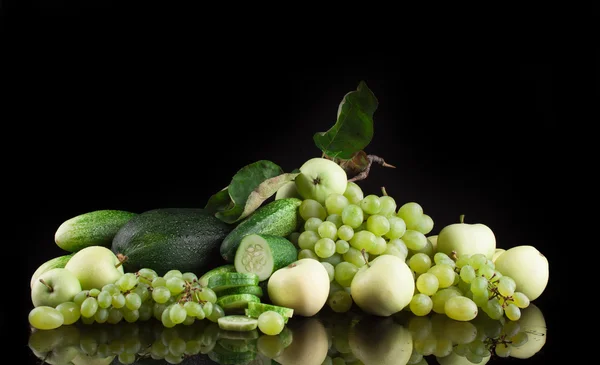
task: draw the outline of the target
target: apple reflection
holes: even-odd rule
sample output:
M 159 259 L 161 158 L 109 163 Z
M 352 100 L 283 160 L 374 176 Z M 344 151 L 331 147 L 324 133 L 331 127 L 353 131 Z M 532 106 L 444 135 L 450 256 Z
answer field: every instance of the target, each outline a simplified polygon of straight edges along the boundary
M 525 360 L 539 353 L 545 344 L 547 331 L 544 316 L 537 306 L 530 304 L 523 312 L 519 321 L 493 320 L 483 314 L 468 322 L 456 321 L 440 314 L 419 317 L 403 311 L 389 317 L 381 317 L 351 312 L 345 314 L 322 312 L 313 317 L 292 318 L 281 333 L 275 336 L 264 335 L 259 331 L 237 332 L 221 330 L 217 324 L 207 320 L 168 328 L 154 320 L 133 323 L 105 324 L 74 324 L 51 330 L 32 330 L 28 344 L 33 356 L 50 365 L 161 365 L 174 364 L 195 365 L 212 364 L 269 365 L 277 363 L 283 365 L 335 365 L 339 364 L 354 365 L 423 365 L 434 360 L 441 365 L 460 365 L 485 364 L 492 358 L 511 357 Z

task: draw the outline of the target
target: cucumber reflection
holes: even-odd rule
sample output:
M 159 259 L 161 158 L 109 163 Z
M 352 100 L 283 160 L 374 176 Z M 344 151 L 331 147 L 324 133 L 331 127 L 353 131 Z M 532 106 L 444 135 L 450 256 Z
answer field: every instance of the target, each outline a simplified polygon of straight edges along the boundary
M 297 365 L 345 364 L 350 365 L 418 365 L 437 362 L 441 365 L 458 365 L 485 364 L 493 357 L 531 358 L 542 349 L 546 341 L 546 322 L 539 308 L 531 303 L 517 322 L 493 320 L 483 314 L 468 322 L 460 322 L 438 314 L 419 318 L 405 311 L 386 318 L 352 314 L 323 313 L 311 318 L 298 317 L 290 320 L 282 333 L 276 336 L 263 335 L 259 331 L 237 332 L 221 330 L 215 322 L 198 321 L 190 325 L 178 325 L 170 329 L 153 320 L 133 323 L 76 325 L 63 326 L 53 330 L 34 330 L 29 337 L 29 346 L 34 356 L 51 365 L 115 365 L 138 364 L 142 365 L 191 364 L 223 364 L 258 365 L 266 364 Z

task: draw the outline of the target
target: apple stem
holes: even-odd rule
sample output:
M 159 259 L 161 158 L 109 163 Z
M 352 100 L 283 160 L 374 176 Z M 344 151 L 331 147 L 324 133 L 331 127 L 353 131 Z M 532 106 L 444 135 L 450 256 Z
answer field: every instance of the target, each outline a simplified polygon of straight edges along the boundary
M 297 266 L 296 263 L 292 263 L 288 265 L 288 268 L 292 268 Z
M 455 261 L 457 261 L 458 258 L 457 253 L 454 249 L 451 253 L 451 256 L 450 257 Z
M 383 188 L 382 186 L 381 191 L 382 189 L 382 193 L 384 196 L 388 196 L 388 194 L 384 186 Z
M 128 256 L 124 255 L 119 253 L 118 255 L 117 253 L 117 257 L 119 261 L 119 263 L 115 265 L 115 268 L 117 268 L 122 265 L 126 260 L 127 262 Z
M 40 282 L 48 288 L 50 292 L 53 292 L 53 287 L 51 286 L 42 279 L 39 279 Z
M 370 267 L 370 265 L 366 256 L 366 251 L 363 247 L 363 249 L 361 249 L 361 253 L 363 257 L 363 259 L 364 259 L 367 266 Z
M 463 214 L 462 213 L 459 217 L 459 219 L 460 223 L 464 223 L 464 219 L 465 215 Z

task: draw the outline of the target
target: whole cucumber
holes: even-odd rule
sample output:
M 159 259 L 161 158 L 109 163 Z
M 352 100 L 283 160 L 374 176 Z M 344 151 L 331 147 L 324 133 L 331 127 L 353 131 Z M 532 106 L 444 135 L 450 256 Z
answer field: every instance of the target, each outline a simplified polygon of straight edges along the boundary
M 110 210 L 106 209 L 93 211 L 78 215 L 63 222 L 58 228 L 55 234 L 55 243 L 61 248 L 70 252 L 76 252 L 84 248 L 91 246 L 103 246 L 109 248 L 111 247 L 113 238 L 121 227 L 137 214 L 132 212 L 120 210 Z

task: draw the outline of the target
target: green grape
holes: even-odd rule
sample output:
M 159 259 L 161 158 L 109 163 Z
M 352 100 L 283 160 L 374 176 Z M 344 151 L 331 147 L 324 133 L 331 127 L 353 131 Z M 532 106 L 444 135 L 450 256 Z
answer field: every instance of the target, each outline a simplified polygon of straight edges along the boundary
M 112 306 L 113 307 L 118 309 L 123 307 L 124 305 L 125 307 L 126 301 L 125 297 L 122 293 L 118 293 L 120 294 L 113 295 L 111 304 Z
M 524 309 L 522 308 L 526 308 L 529 306 L 530 302 L 529 298 L 523 293 L 521 292 L 515 292 L 512 296 L 512 302 L 519 308 Z
M 167 346 L 168 348 L 170 353 L 174 355 L 179 356 L 183 355 L 185 352 L 186 347 L 186 343 L 185 340 L 179 337 L 175 337 L 170 340 Z
M 428 315 L 431 311 L 433 307 L 433 302 L 430 296 L 422 293 L 418 293 L 414 295 L 409 304 L 409 308 L 412 313 L 418 316 L 424 316 Z
M 156 271 L 152 269 L 148 268 L 143 268 L 137 271 L 138 278 L 138 281 L 148 285 L 150 285 L 155 278 L 159 276 L 158 275 Z
M 384 238 L 380 236 L 376 236 L 376 240 L 374 245 L 369 251 L 370 254 L 375 255 L 380 255 L 384 253 L 386 251 L 387 247 L 387 243 L 385 239 Z
M 445 314 L 445 304 L 447 300 L 455 296 L 462 295 L 458 289 L 454 287 L 448 287 L 450 288 L 445 288 L 437 291 L 431 298 L 432 298 L 433 305 L 432 310 L 436 313 L 441 314 Z
M 413 251 L 417 251 L 423 249 L 427 244 L 427 240 L 426 236 L 422 233 L 414 230 L 407 229 L 402 237 L 402 239 L 405 244 L 407 248 Z
M 433 351 L 432 355 L 438 358 L 442 358 L 451 354 L 453 350 L 453 343 L 448 339 L 443 337 L 441 338 L 437 338 L 436 341 L 436 345 L 434 350 Z
M 80 306 L 83 302 L 88 296 L 89 290 L 82 290 L 74 296 L 73 301 L 75 303 Z
M 258 317 L 258 329 L 264 334 L 273 336 L 281 333 L 285 325 L 283 316 L 277 312 L 268 310 L 261 313 Z
M 80 312 L 81 316 L 88 318 L 92 318 L 98 309 L 98 303 L 95 297 L 89 297 L 84 300 L 82 304 L 81 303 Z
M 299 244 L 298 241 L 299 235 L 300 237 L 301 232 L 293 232 L 289 234 L 288 239 L 291 242 L 296 246 L 300 245 Z
M 89 290 L 88 295 L 88 296 L 97 297 L 99 295 L 100 291 L 100 290 L 96 288 L 93 288 Z
M 364 217 L 363 210 L 358 205 L 352 204 L 347 205 L 341 213 L 343 225 L 347 225 L 354 229 L 355 231 L 360 227 L 363 222 Z
M 465 353 L 465 357 L 470 363 L 474 364 L 478 364 L 482 363 L 483 359 L 483 357 L 479 355 L 477 355 L 470 351 L 467 351 L 466 355 Z
M 383 235 L 389 239 L 401 238 L 406 231 L 406 224 L 402 218 L 392 215 L 387 218 L 389 223 L 389 230 Z
M 171 293 L 169 289 L 165 286 L 159 286 L 154 288 L 152 292 L 152 299 L 157 303 L 162 304 L 167 302 L 171 296 Z
M 460 269 L 462 269 L 462 267 L 469 265 L 469 257 L 468 255 L 464 255 L 459 257 L 458 257 L 456 261 L 455 262 L 456 267 Z
M 154 288 L 161 287 L 161 286 L 164 287 L 166 286 L 166 279 L 163 277 L 158 277 L 152 280 L 151 286 Z
M 493 298 L 489 300 L 488 300 L 484 307 L 481 309 L 483 309 L 485 313 L 487 313 L 489 317 L 493 319 L 498 320 L 502 318 L 504 314 L 504 310 L 502 306 L 499 302 L 498 298 Z
M 511 345 L 507 343 L 499 343 L 495 346 L 494 350 L 496 355 L 501 358 L 506 358 L 510 356 L 511 350 Z
M 505 323 L 502 327 L 500 334 L 500 335 L 504 335 L 505 338 L 510 338 L 516 335 L 520 330 L 520 325 L 518 322 L 514 321 L 508 321 L 510 322 L 505 322 Z
M 142 302 L 143 302 L 149 299 L 151 294 L 149 290 L 148 289 L 148 284 L 141 283 L 140 282 L 132 292 L 135 293 L 141 298 Z
M 404 256 L 404 258 L 408 257 L 408 252 L 409 254 L 408 248 L 402 238 L 395 238 L 395 239 L 391 239 L 388 241 L 388 245 L 391 245 L 397 248 L 399 252 L 401 252 Z
M 321 238 L 328 238 L 335 241 L 337 238 L 337 228 L 335 224 L 335 223 L 328 221 L 323 221 L 319 226 L 317 232 Z
M 107 308 L 111 306 L 112 302 L 112 296 L 109 291 L 105 290 L 102 290 L 98 296 L 97 299 L 98 304 L 100 308 Z
M 118 360 L 120 364 L 126 365 L 130 365 L 135 363 L 136 361 L 136 354 L 123 352 L 117 355 L 117 360 Z
M 198 355 L 201 352 L 202 348 L 202 342 L 199 340 L 190 340 L 186 342 L 186 344 L 185 355 L 190 356 Z
M 176 269 L 172 269 L 168 271 L 163 275 L 163 276 L 165 280 L 167 280 L 172 277 L 176 277 L 181 278 L 183 277 L 183 273 L 180 270 Z
M 202 303 L 202 308 L 205 314 L 205 317 L 208 317 L 212 312 L 215 306 L 216 305 L 212 302 L 207 302 L 209 301 Z
M 431 268 L 432 262 L 431 258 L 427 255 L 423 253 L 416 253 L 409 259 L 408 264 L 409 266 L 415 273 L 420 274 L 426 273 L 429 268 Z
M 325 268 L 327 271 L 329 278 L 329 280 L 330 282 L 334 280 L 335 276 L 335 266 L 328 262 L 321 262 L 321 263 Z
M 57 328 L 64 324 L 64 318 L 61 312 L 55 308 L 48 306 L 39 306 L 34 308 L 30 311 L 28 316 L 28 320 L 31 326 L 38 329 L 43 330 L 49 330 Z
M 184 303 L 183 308 L 185 309 L 187 316 L 195 317 L 199 319 L 204 319 L 205 315 L 203 311 L 202 306 L 200 303 L 192 301 L 188 301 Z
M 123 318 L 123 312 L 119 309 L 112 307 L 108 309 L 109 313 L 107 321 L 110 324 L 116 324 L 120 322 Z
M 343 195 L 347 198 L 350 204 L 359 204 L 363 198 L 364 194 L 362 188 L 356 183 L 352 181 L 348 181 L 346 189 Z
M 339 290 L 330 294 L 327 300 L 329 307 L 335 312 L 340 313 L 344 313 L 348 312 L 351 308 L 353 304 L 353 300 L 350 294 L 345 290 Z
M 352 264 L 359 268 L 360 267 L 364 266 L 366 263 L 365 258 L 365 256 L 368 261 L 369 255 L 366 251 L 364 254 L 360 251 L 353 247 L 350 247 L 347 252 L 343 255 L 343 259 L 344 261 Z
M 371 250 L 376 243 L 376 235 L 371 232 L 366 230 L 356 232 L 352 238 L 349 242 L 351 246 L 359 251 L 363 249 L 368 252 Z
M 487 290 L 488 285 L 488 281 L 486 278 L 482 277 L 474 277 L 476 278 L 472 279 L 470 289 L 473 294 L 485 293 L 483 292 Z
M 512 321 L 516 321 L 520 319 L 521 315 L 521 310 L 515 304 L 511 303 L 512 304 L 508 304 L 504 310 L 504 313 L 508 319 Z
M 206 318 L 213 322 L 217 323 L 219 318 L 223 317 L 225 314 L 224 309 L 220 306 L 216 304 L 214 304 L 211 312 L 210 315 L 206 315 Z
M 196 274 L 192 272 L 185 272 L 184 274 L 183 272 L 182 278 L 185 282 L 192 283 L 198 280 L 198 278 Z
M 438 264 L 431 267 L 427 272 L 433 274 L 438 278 L 439 284 L 439 288 L 445 288 L 449 287 L 453 285 L 456 274 L 452 267 L 446 264 Z
M 397 203 L 393 197 L 386 195 L 384 195 L 380 197 L 379 196 L 380 206 L 379 214 L 389 217 L 395 213 L 397 207 Z
M 307 258 L 313 259 L 318 261 L 319 259 L 319 258 L 316 253 L 312 250 L 308 249 L 303 249 L 298 252 L 298 260 L 302 259 Z
M 413 230 L 420 221 L 422 217 L 423 213 L 423 209 L 421 205 L 415 202 L 407 202 L 398 208 L 397 216 L 403 219 L 406 224 L 408 230 Z
M 528 334 L 525 332 L 519 332 L 510 338 L 511 344 L 511 346 L 516 347 L 520 347 L 524 345 L 524 344 L 528 342 Z
M 455 320 L 462 321 L 471 321 L 477 316 L 478 312 L 478 307 L 474 301 L 464 296 L 457 295 L 450 298 L 445 302 L 444 309 L 445 314 L 449 317 Z
M 348 241 L 352 238 L 354 234 L 354 230 L 351 226 L 343 224 L 343 225 L 338 228 L 337 235 L 338 233 L 338 238 L 344 240 L 344 241 Z
M 150 319 L 153 315 L 153 306 L 152 301 L 144 301 L 138 310 L 139 314 L 139 320 L 142 321 L 146 321 Z
M 137 310 L 141 306 L 142 302 L 141 298 L 137 293 L 131 292 L 125 296 L 125 303 L 126 307 L 130 310 Z
M 81 323 L 85 325 L 90 325 L 94 323 L 95 321 L 94 317 L 91 317 L 89 318 L 81 316 L 80 319 Z
M 136 310 L 132 310 L 126 309 L 128 310 L 123 310 L 123 318 L 126 322 L 131 323 L 138 321 L 139 317 L 139 312 L 136 308 Z
M 433 220 L 430 216 L 426 214 L 422 214 L 421 219 L 415 224 L 414 229 L 424 234 L 425 235 L 429 234 L 433 229 L 434 225 L 434 221 Z
M 407 363 L 409 365 L 421 365 L 421 361 L 423 360 L 423 355 L 421 354 L 413 347 L 413 349 L 411 353 L 411 355 Z
M 312 217 L 317 217 L 322 221 L 326 219 L 327 213 L 323 205 L 316 200 L 312 199 L 304 199 L 299 207 L 299 213 L 303 220 L 306 221 Z
M 488 258 L 484 255 L 479 253 L 477 254 L 471 255 L 469 259 L 469 265 L 473 267 L 477 271 L 483 264 L 484 266 Z
M 351 282 L 358 270 L 358 267 L 352 263 L 345 261 L 335 266 L 335 274 L 334 272 L 335 281 L 344 287 L 350 287 Z
M 298 245 L 300 249 L 303 249 L 314 250 L 314 246 L 316 243 L 320 238 L 320 237 L 316 231 L 309 230 L 305 230 L 305 231 L 301 233 L 298 239 Z
M 476 276 L 475 270 L 469 265 L 465 265 L 460 269 L 460 273 L 459 275 L 462 280 L 467 284 L 471 283 Z
M 317 217 L 310 217 L 305 221 L 304 226 L 304 231 L 310 231 L 317 232 L 318 228 L 323 222 L 323 220 Z
M 180 304 L 176 303 L 172 305 L 171 305 L 169 309 L 169 316 L 171 320 L 174 324 L 179 324 L 183 322 L 187 316 L 187 312 L 185 308 Z
M 258 352 L 267 358 L 272 359 L 276 358 L 282 354 L 285 349 L 285 345 L 280 336 L 261 335 L 256 341 L 256 347 Z
M 486 304 L 489 299 L 489 293 L 486 288 L 486 290 L 485 291 L 481 293 L 473 294 L 471 299 L 476 303 L 478 307 L 485 308 Z
M 102 287 L 101 291 L 105 291 L 112 295 L 118 294 L 121 293 L 121 290 L 113 283 L 109 284 L 107 284 Z
M 172 296 L 177 296 L 175 295 L 179 294 L 185 290 L 185 281 L 180 277 L 178 277 L 174 276 L 167 279 L 166 284 L 166 288 L 170 291 Z
M 138 277 L 133 273 L 125 273 L 117 280 L 116 284 L 122 292 L 125 292 L 130 290 L 134 288 L 138 281 Z
M 216 303 L 218 297 L 214 290 L 213 290 L 209 288 L 203 288 L 198 294 L 198 299 L 199 297 L 200 301 L 207 302 Z
M 345 240 L 340 239 L 335 242 L 336 246 L 336 253 L 340 254 L 344 254 L 345 253 L 349 250 L 350 246 L 348 242 Z
M 163 304 L 155 302 L 152 302 L 152 309 L 153 317 L 158 320 L 161 320 L 162 313 L 166 308 L 168 305 L 167 303 Z
M 77 303 L 70 301 L 66 301 L 68 302 L 63 302 L 57 305 L 56 308 L 63 316 L 63 325 L 69 325 L 75 323 L 81 317 L 80 310 L 81 306 L 76 304 Z
M 434 260 L 433 260 L 436 265 L 443 264 L 449 265 L 450 267 L 455 268 L 456 266 L 455 261 L 451 259 L 448 255 L 442 252 L 438 252 L 434 254 Z
M 515 281 L 511 278 L 507 276 L 503 276 L 498 280 L 497 287 L 498 291 L 501 295 L 505 297 L 509 297 L 513 295 L 515 291 L 516 287 L 516 285 Z
M 364 213 L 371 215 L 377 214 L 380 212 L 381 208 L 381 203 L 378 195 L 372 194 L 370 194 L 366 196 L 360 201 L 360 206 Z
M 366 221 L 366 226 L 367 230 L 371 232 L 377 236 L 383 236 L 389 232 L 390 228 L 390 223 L 387 217 L 383 215 L 378 214 L 374 214 L 369 216 Z
M 162 313 L 161 315 L 161 319 L 160 319 L 164 327 L 168 328 L 172 328 L 175 327 L 176 324 L 171 320 L 170 314 L 170 310 L 173 305 L 169 305 Z
M 480 357 L 485 357 L 490 355 L 490 353 L 488 349 L 485 344 L 480 340 L 475 340 L 468 345 L 469 352 Z
M 345 196 L 341 194 L 335 193 L 331 193 L 325 200 L 325 207 L 328 213 L 331 214 L 341 215 L 342 212 L 345 207 L 350 204 L 349 199 Z
M 335 266 L 344 260 L 342 254 L 336 253 L 335 253 L 329 257 L 320 259 L 321 262 L 327 262 L 334 266 Z
M 425 272 L 417 277 L 416 284 L 416 288 L 419 292 L 424 294 L 430 296 L 434 295 L 438 290 L 439 286 L 439 281 L 437 277 L 433 274 Z
M 315 247 L 314 251 L 317 256 L 321 258 L 327 258 L 331 256 L 335 253 L 336 248 L 336 244 L 335 243 L 332 239 L 328 238 L 320 238 L 315 245 Z
M 480 276 L 482 276 L 489 280 L 492 278 L 495 272 L 491 267 L 486 264 L 484 264 L 478 269 L 477 274 Z

